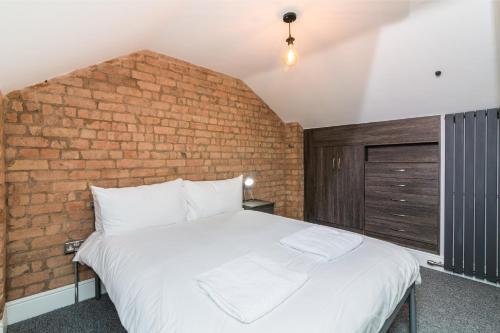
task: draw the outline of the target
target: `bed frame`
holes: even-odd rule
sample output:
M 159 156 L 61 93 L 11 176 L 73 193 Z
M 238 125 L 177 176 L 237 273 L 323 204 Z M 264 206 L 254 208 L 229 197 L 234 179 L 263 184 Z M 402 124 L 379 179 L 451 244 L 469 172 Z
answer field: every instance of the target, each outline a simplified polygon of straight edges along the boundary
M 409 333 L 417 333 L 417 329 L 416 318 L 417 317 L 416 310 L 416 305 L 415 282 L 406 290 L 405 294 L 393 312 L 387 319 L 379 332 L 380 333 L 386 333 L 392 325 L 399 313 L 402 307 L 406 303 L 408 303 L 409 313 Z
M 74 298 L 74 302 L 75 304 L 79 302 L 79 271 L 78 266 L 79 268 L 79 263 L 77 262 L 73 262 L 74 277 L 74 281 L 75 287 L 74 286 L 75 291 Z M 101 281 L 99 277 L 95 272 L 95 294 L 94 298 L 97 300 L 100 299 L 101 295 Z
M 415 284 L 413 283 L 407 290 L 404 295 L 402 299 L 398 304 L 392 314 L 389 316 L 380 330 L 379 333 L 386 333 L 392 325 L 401 310 L 402 306 L 406 303 L 408 303 L 409 311 L 409 333 L 417 333 L 416 316 L 416 303 Z M 95 273 L 95 299 L 100 299 L 101 295 L 101 281 L 98 275 Z M 79 263 L 75 262 L 75 303 L 79 302 L 78 301 L 78 284 L 79 280 L 78 273 L 78 264 Z

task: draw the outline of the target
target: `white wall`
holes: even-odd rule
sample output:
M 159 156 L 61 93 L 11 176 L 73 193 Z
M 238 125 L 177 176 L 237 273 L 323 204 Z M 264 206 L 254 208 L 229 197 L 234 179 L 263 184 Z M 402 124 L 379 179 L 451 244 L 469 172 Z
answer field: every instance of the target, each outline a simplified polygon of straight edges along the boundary
M 326 49 L 301 59 L 297 66 L 286 72 L 278 68 L 248 77 L 245 81 L 286 121 L 299 121 L 305 128 L 393 119 L 473 110 L 500 106 L 500 2 L 488 0 L 451 0 L 447 1 L 410 1 L 406 12 L 401 10 L 386 23 L 380 22 L 367 30 L 353 33 L 353 37 L 346 36 L 339 42 Z M 438 69 L 444 73 L 440 78 L 436 78 L 434 73 Z

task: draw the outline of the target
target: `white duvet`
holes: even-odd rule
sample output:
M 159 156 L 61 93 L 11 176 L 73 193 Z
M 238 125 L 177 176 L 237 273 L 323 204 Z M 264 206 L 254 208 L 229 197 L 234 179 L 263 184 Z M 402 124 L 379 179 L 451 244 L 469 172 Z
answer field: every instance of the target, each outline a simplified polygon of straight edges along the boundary
M 145 229 L 128 234 L 105 237 L 96 232 L 90 236 L 80 249 L 75 259 L 93 268 L 101 278 L 111 299 L 116 306 L 122 325 L 130 332 L 198 333 L 281 332 L 285 333 L 320 332 L 378 332 L 386 319 L 392 312 L 410 285 L 419 279 L 419 267 L 417 261 L 401 247 L 366 237 L 364 242 L 356 249 L 331 262 L 320 261 L 316 257 L 291 250 L 279 244 L 279 239 L 312 225 L 304 222 L 253 211 L 242 211 L 197 220 L 192 222 Z M 259 252 L 295 271 L 308 272 L 309 280 L 304 286 L 271 312 L 250 324 L 244 324 L 222 311 L 197 285 L 194 277 L 250 252 Z

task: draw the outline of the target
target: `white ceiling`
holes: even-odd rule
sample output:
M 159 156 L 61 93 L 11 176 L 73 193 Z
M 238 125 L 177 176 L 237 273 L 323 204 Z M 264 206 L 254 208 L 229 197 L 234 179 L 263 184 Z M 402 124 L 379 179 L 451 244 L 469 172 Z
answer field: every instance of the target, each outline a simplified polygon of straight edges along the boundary
M 299 121 L 305 128 L 462 111 L 500 105 L 500 1 L 489 0 L 239 0 L 0 0 L 0 90 L 6 92 L 111 58 L 141 49 L 150 49 L 241 78 L 246 82 L 286 121 Z M 287 26 L 281 21 L 282 14 L 290 9 L 298 12 L 298 18 L 292 29 L 299 55 L 299 64 L 287 71 L 279 60 L 286 47 Z M 442 78 L 434 78 L 434 70 L 443 70 Z

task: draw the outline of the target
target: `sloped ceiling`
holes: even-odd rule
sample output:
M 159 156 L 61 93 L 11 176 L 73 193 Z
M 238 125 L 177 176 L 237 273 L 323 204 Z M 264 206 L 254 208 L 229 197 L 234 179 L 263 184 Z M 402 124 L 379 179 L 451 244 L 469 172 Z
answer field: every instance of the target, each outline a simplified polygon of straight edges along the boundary
M 500 106 L 500 2 L 492 0 L 262 0 L 0 0 L 0 89 L 6 92 L 89 65 L 140 49 L 150 49 L 241 78 L 248 84 L 286 121 L 298 121 L 306 128 L 472 110 Z M 298 20 L 292 27 L 300 59 L 295 67 L 287 69 L 280 63 L 286 44 L 287 27 L 281 20 L 282 14 L 290 9 L 298 12 Z M 434 76 L 436 69 L 444 73 L 439 79 Z

